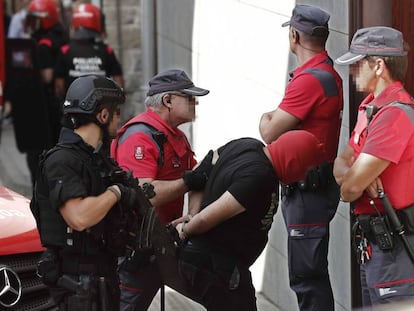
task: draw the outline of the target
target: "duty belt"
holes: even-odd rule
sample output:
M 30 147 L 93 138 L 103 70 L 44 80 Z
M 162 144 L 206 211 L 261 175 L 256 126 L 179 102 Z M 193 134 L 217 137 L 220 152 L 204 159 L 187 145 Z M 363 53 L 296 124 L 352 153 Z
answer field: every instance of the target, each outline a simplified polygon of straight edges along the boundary
M 394 249 L 394 240 L 393 238 L 394 234 L 387 215 L 359 215 L 355 218 L 357 219 L 352 229 L 353 241 L 359 234 L 362 238 L 366 238 L 370 243 L 378 245 L 379 248 L 384 251 Z
M 110 262 L 110 260 L 104 260 L 101 258 L 94 257 L 96 258 L 87 257 L 89 258 L 75 258 L 71 256 L 67 257 L 61 257 L 61 265 L 62 273 L 65 274 L 76 275 L 89 274 L 98 275 L 96 274 L 105 275 L 112 272 L 116 267 L 116 260 L 114 260 L 113 265 Z
M 293 195 L 294 191 L 298 189 L 302 191 L 317 191 L 325 189 L 329 185 L 336 182 L 333 173 L 333 163 L 324 162 L 316 167 L 308 171 L 305 180 L 300 181 L 288 184 L 281 184 L 281 196 L 288 196 Z

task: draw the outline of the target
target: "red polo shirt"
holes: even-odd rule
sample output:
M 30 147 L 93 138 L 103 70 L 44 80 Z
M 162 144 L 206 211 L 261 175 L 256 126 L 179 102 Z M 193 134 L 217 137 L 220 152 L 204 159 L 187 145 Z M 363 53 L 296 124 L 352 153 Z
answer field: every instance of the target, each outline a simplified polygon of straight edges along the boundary
M 400 82 L 395 82 L 374 99 L 372 93 L 366 97 L 359 107 L 358 121 L 351 136 L 349 144 L 354 150 L 354 158 L 356 159 L 360 153 L 365 153 L 391 162 L 380 176 L 384 189 L 395 208 L 402 208 L 406 207 L 414 202 L 414 194 L 410 181 L 414 180 L 414 120 L 411 120 L 409 115 L 401 108 L 389 104 L 395 101 L 399 101 L 407 103 L 412 103 L 411 97 L 404 89 Z M 369 204 L 370 198 L 364 193 L 355 203 L 355 214 L 375 214 L 373 207 Z M 375 114 L 367 129 L 367 121 L 365 110 L 367 105 L 374 105 L 381 109 Z M 383 207 L 379 199 L 374 201 L 380 211 L 383 212 Z M 413 108 L 407 107 L 408 111 Z
M 315 135 L 322 144 L 325 152 L 325 158 L 320 160 L 326 160 L 329 162 L 333 162 L 337 154 L 343 105 L 343 94 L 342 81 L 340 77 L 333 67 L 332 61 L 329 57 L 326 51 L 315 56 L 293 72 L 293 76 L 286 88 L 285 95 L 279 107 L 281 109 L 301 120 L 300 128 L 310 132 Z
M 123 169 L 132 171 L 134 176 L 140 178 L 151 178 L 155 180 L 174 180 L 182 177 L 182 173 L 186 170 L 192 169 L 196 163 L 192 149 L 185 135 L 181 130 L 172 128 L 154 112 L 147 110 L 147 111 L 135 117 L 126 123 L 118 132 L 117 138 L 113 142 L 111 148 L 111 155 L 119 164 Z M 141 132 L 134 132 L 119 144 L 119 140 L 130 125 L 141 122 L 146 123 L 163 132 L 167 139 L 163 146 L 164 154 L 162 167 L 158 166 L 159 150 L 154 140 L 145 133 Z M 160 217 L 164 222 L 168 222 L 182 215 L 184 196 L 181 197 L 167 204 L 156 207 L 158 213 Z

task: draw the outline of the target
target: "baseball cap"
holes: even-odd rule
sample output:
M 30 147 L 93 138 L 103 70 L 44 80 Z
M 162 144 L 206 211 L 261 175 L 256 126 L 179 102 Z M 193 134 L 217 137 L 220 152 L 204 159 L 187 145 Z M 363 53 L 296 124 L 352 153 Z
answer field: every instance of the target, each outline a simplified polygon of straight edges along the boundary
M 194 84 L 183 70 L 175 69 L 171 69 L 160 73 L 153 77 L 149 82 L 149 89 L 146 96 L 149 96 L 163 92 L 179 90 L 181 92 L 185 94 L 196 96 L 203 96 L 208 94 L 210 91 L 196 86 Z
M 314 36 L 324 36 L 329 33 L 328 22 L 331 16 L 326 12 L 316 7 L 308 5 L 296 5 L 292 12 L 292 15 L 290 20 L 282 24 L 282 27 L 285 27 L 289 25 L 307 34 Z
M 322 162 L 323 156 L 322 146 L 317 138 L 309 132 L 302 130 L 292 130 L 283 134 L 276 140 L 267 146 L 269 152 L 277 175 L 281 183 L 287 184 L 305 179 L 308 170 Z
M 393 28 L 381 26 L 377 26 L 375 27 L 368 27 L 357 30 L 352 39 L 350 46 L 349 51 L 335 60 L 336 63 L 340 65 L 346 65 L 355 63 L 368 55 L 383 56 L 403 56 L 407 54 L 407 51 L 404 51 L 404 40 L 401 32 Z

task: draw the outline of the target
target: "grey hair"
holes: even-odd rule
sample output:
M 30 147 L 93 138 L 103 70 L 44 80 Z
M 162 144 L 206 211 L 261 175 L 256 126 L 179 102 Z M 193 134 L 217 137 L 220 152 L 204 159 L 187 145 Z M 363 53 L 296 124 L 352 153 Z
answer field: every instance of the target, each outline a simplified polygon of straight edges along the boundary
M 164 96 L 169 94 L 169 92 L 162 92 L 164 93 L 159 93 L 149 96 L 146 97 L 145 102 L 144 102 L 147 108 L 151 108 L 154 112 L 155 111 L 159 112 L 163 104 L 162 100 Z

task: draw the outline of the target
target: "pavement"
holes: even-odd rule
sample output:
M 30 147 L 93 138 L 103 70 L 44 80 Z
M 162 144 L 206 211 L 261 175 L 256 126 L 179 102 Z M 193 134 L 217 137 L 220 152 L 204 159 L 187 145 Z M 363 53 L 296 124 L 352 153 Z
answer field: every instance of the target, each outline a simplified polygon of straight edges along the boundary
M 16 146 L 12 121 L 6 118 L 3 123 L 0 140 L 0 184 L 9 188 L 16 192 L 21 194 L 30 199 L 32 195 L 32 188 L 30 178 L 30 174 L 27 166 L 25 154 L 19 152 Z M 170 311 L 201 311 L 206 309 L 197 303 L 189 299 L 166 286 L 165 291 L 165 309 L 162 308 L 161 303 L 160 293 L 159 291 L 148 310 L 151 311 L 163 310 Z M 278 311 L 278 309 L 259 293 L 257 293 L 257 299 L 258 311 Z
M 14 134 L 13 125 L 10 119 L 4 119 L 0 139 L 0 183 L 9 188 L 31 199 L 32 189 L 30 178 L 30 173 L 26 161 L 26 156 L 18 151 Z

